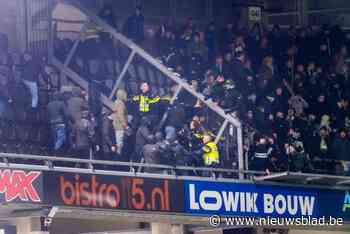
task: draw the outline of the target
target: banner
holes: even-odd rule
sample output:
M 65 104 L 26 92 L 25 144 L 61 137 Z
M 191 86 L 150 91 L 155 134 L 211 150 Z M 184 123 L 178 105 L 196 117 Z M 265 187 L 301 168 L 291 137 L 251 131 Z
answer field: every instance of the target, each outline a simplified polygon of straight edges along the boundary
M 15 202 L 22 203 L 41 203 L 43 198 L 42 185 L 42 172 L 38 171 L 31 171 L 8 169 L 0 169 L 0 202 L 3 203 Z
M 100 209 L 122 209 L 139 211 L 175 212 L 183 212 L 183 198 L 182 181 L 163 179 L 132 177 L 97 175 L 67 173 L 48 173 L 45 179 L 45 183 L 47 203 L 58 205 L 86 207 Z
M 317 217 L 329 216 L 342 218 L 345 220 L 350 220 L 350 195 L 347 191 L 310 188 L 302 187 L 261 185 L 253 184 L 229 183 L 190 181 L 184 182 L 185 204 L 185 209 L 186 213 L 194 215 L 212 215 L 256 217 L 300 217 L 304 216 Z

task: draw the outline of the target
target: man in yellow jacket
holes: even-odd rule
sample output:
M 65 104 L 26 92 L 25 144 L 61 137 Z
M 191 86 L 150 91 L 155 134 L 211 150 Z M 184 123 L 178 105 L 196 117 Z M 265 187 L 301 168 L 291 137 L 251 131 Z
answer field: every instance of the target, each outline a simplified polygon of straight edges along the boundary
M 204 145 L 202 148 L 203 152 L 203 157 L 204 165 L 208 167 L 214 166 L 219 164 L 220 162 L 220 158 L 218 149 L 217 145 L 209 134 L 205 134 L 203 137 L 203 141 Z
M 141 85 L 140 90 L 141 88 L 141 94 L 133 97 L 132 99 L 133 101 L 138 103 L 138 109 L 140 116 L 144 116 L 151 113 L 151 105 L 156 103 L 160 102 L 161 98 L 158 96 L 152 97 L 150 93 L 150 88 L 148 83 L 147 82 L 143 82 Z

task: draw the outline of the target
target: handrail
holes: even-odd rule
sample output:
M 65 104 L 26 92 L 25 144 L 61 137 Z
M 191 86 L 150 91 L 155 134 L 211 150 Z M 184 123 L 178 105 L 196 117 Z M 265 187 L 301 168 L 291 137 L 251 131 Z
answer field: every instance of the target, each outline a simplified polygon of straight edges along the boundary
M 172 170 L 193 171 L 191 170 L 200 171 L 206 171 L 228 173 L 238 173 L 242 171 L 235 169 L 215 168 L 203 167 L 181 166 L 172 166 L 160 164 L 156 164 L 142 163 L 132 162 L 112 161 L 100 160 L 84 159 L 80 159 L 76 157 L 72 156 L 59 157 L 57 156 L 48 156 L 32 155 L 22 154 L 4 153 L 0 153 L 0 158 L 13 159 L 18 159 L 31 160 L 51 162 L 66 162 L 84 164 L 90 164 L 110 166 L 119 166 L 138 167 L 153 168 L 157 169 Z M 252 174 L 264 174 L 264 172 L 258 171 L 246 171 L 243 173 Z M 7 163 L 10 164 L 12 163 Z

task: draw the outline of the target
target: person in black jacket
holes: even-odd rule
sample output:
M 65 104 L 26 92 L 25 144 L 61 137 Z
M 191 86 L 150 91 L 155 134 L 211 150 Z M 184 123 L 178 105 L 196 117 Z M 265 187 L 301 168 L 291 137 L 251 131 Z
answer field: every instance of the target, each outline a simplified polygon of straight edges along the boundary
M 152 135 L 150 127 L 151 125 L 151 121 L 148 117 L 144 116 L 145 117 L 142 117 L 140 126 L 137 131 L 136 134 L 135 151 L 134 158 L 133 160 L 137 162 L 141 160 L 142 156 L 142 151 L 143 147 L 147 144 L 154 143 L 154 135 Z
M 259 137 L 261 138 L 258 138 L 256 143 L 252 149 L 250 153 L 251 165 L 250 169 L 256 171 L 264 171 L 268 173 L 269 173 L 269 160 L 270 154 L 272 150 L 269 146 L 267 140 L 263 137 Z
M 345 166 L 350 160 L 350 139 L 349 141 L 347 130 L 343 129 L 339 131 L 339 134 L 334 141 L 332 145 L 331 150 L 332 154 L 337 161 L 339 161 L 339 162 L 336 166 L 336 174 L 344 174 L 344 171 L 348 170 L 347 166 Z
M 127 20 L 125 25 L 124 26 L 124 34 L 137 43 L 139 43 L 143 41 L 144 39 L 144 16 L 142 15 L 141 8 L 139 5 L 137 8 L 136 6 L 136 11 L 134 15 L 130 16 Z
M 91 120 L 89 116 L 89 112 L 85 109 L 82 113 L 81 120 L 77 123 L 74 134 L 75 138 L 74 147 L 78 157 L 84 159 L 89 159 L 91 146 L 92 146 L 92 142 L 94 135 L 95 128 L 95 124 L 93 120 Z
M 60 93 L 55 93 L 52 100 L 47 106 L 48 115 L 49 117 L 49 121 L 51 128 L 51 136 L 53 140 L 53 148 L 56 152 L 63 149 L 67 142 L 67 124 L 68 116 L 65 103 L 63 101 Z

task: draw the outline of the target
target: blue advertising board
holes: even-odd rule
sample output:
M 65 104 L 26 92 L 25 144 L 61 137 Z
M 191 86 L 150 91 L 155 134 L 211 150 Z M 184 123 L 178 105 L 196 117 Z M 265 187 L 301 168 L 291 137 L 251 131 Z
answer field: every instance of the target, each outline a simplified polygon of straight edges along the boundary
M 193 181 L 184 181 L 185 207 L 185 212 L 192 215 L 210 215 L 235 216 L 258 217 L 299 217 L 304 216 L 315 218 L 326 216 L 342 218 L 345 220 L 350 220 L 350 195 L 347 191 L 339 190 L 334 190 L 300 187 L 251 184 L 215 182 Z

